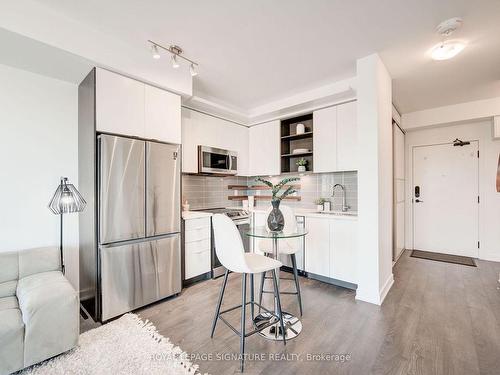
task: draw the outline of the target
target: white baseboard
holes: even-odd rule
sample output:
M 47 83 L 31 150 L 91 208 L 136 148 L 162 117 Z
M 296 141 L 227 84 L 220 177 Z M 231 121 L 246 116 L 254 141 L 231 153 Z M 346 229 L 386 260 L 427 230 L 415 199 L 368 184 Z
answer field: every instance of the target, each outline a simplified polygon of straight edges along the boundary
M 394 277 L 392 272 L 386 281 L 380 292 L 380 304 L 382 304 L 389 291 L 394 283 Z
M 377 305 L 381 305 L 388 293 L 394 283 L 394 278 L 392 272 L 377 295 L 377 290 L 371 291 L 374 293 L 364 293 L 360 290 L 359 285 L 357 291 L 356 289 L 356 294 L 355 299 L 370 303 Z

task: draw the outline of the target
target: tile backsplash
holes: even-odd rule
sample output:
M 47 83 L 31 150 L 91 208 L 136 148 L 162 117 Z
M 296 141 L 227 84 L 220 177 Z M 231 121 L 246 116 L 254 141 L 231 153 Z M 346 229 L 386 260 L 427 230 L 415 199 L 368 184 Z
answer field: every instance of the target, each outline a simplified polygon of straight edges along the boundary
M 190 205 L 191 210 L 210 208 L 224 207 L 241 206 L 241 201 L 232 201 L 227 199 L 228 195 L 233 195 L 234 191 L 228 189 L 228 185 L 247 185 L 248 177 L 240 177 L 234 176 L 226 177 L 187 175 L 182 175 L 182 203 L 187 199 Z M 246 193 L 244 191 L 240 193 Z
M 328 198 L 332 203 L 332 210 L 341 210 L 342 206 L 342 193 L 340 188 L 335 192 L 335 196 L 331 198 L 332 192 L 332 188 L 334 184 L 339 183 L 345 186 L 346 192 L 346 202 L 351 211 L 357 211 L 357 171 L 352 171 L 348 172 L 323 173 L 319 174 L 307 174 L 302 176 L 296 175 L 280 175 L 268 179 L 275 184 L 285 177 L 300 177 L 300 181 L 293 183 L 300 185 L 300 189 L 296 195 L 301 197 L 301 201 L 286 201 L 286 205 L 293 207 L 300 208 L 312 209 L 316 208 L 315 200 L 319 198 Z M 256 206 L 267 206 L 270 202 L 262 201 L 257 201 Z M 250 184 L 255 183 L 253 178 L 249 178 Z M 260 194 L 269 194 L 269 192 L 262 191 Z
M 357 211 L 357 171 L 342 172 L 315 174 L 277 176 L 268 179 L 275 183 L 286 177 L 300 177 L 301 180 L 297 182 L 301 187 L 296 195 L 301 197 L 301 201 L 286 201 L 287 205 L 297 208 L 315 209 L 314 201 L 319 198 L 326 198 L 332 201 L 332 210 L 340 210 L 342 206 L 342 193 L 340 189 L 336 190 L 335 197 L 331 197 L 333 184 L 340 183 L 346 187 L 346 202 L 351 211 Z M 229 200 L 228 196 L 234 195 L 236 191 L 228 189 L 228 185 L 256 185 L 255 178 L 251 177 L 219 177 L 188 175 L 182 175 L 182 191 L 183 201 L 188 199 L 191 210 L 220 207 L 237 207 L 242 205 L 241 201 Z M 268 201 L 257 200 L 256 205 L 261 208 L 270 205 Z M 269 195 L 269 191 L 249 191 L 248 194 L 261 195 Z M 245 195 L 246 191 L 238 191 L 237 194 Z

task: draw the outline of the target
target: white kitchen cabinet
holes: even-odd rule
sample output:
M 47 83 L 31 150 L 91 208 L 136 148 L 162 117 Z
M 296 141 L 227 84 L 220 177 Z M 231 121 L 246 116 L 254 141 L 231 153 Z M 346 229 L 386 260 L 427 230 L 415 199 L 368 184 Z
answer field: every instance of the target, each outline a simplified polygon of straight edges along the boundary
M 308 233 L 305 237 L 305 271 L 317 275 L 355 284 L 357 282 L 356 271 L 357 231 L 357 221 L 346 219 L 334 219 L 326 217 L 306 217 L 305 222 Z
M 313 157 L 314 172 L 317 173 L 357 170 L 357 135 L 356 102 L 352 102 L 318 110 L 313 113 L 314 134 Z
M 144 113 L 145 85 L 140 82 L 103 69 L 96 68 L 96 130 L 100 132 L 106 132 L 116 134 L 143 137 L 145 132 L 144 123 Z
M 211 271 L 211 226 L 210 217 L 185 220 L 184 230 L 185 228 L 184 236 L 185 272 L 184 279 L 189 279 Z
M 198 173 L 198 146 L 201 145 L 230 150 L 238 152 L 238 175 L 248 176 L 248 153 L 249 139 L 248 128 L 240 125 L 192 110 L 186 108 L 182 108 L 182 125 L 181 129 L 182 133 L 183 159 L 182 171 L 185 173 Z
M 281 170 L 280 151 L 280 121 L 277 120 L 249 127 L 249 175 L 254 176 L 262 176 L 279 175 Z
M 493 138 L 496 139 L 500 139 L 500 116 L 494 116 L 493 127 Z
M 158 88 L 149 85 L 145 85 L 144 115 L 145 117 L 145 138 L 157 140 L 170 143 L 181 144 L 181 101 L 180 96 Z
M 180 115 L 181 105 L 180 96 L 106 70 L 97 68 L 96 73 L 96 131 L 132 136 L 172 143 L 181 144 L 181 124 Z
M 337 170 L 337 106 L 326 108 L 313 112 L 313 168 L 315 173 L 319 173 L 332 172 Z
M 306 217 L 305 222 L 308 233 L 305 237 L 305 271 L 321 276 L 330 277 L 330 220 L 327 218 L 322 218 Z
M 357 221 L 349 220 L 330 220 L 330 277 L 335 279 L 352 283 L 356 283 L 356 260 L 357 238 Z
M 348 171 L 357 170 L 358 166 L 357 161 L 358 150 L 357 145 L 357 106 L 355 101 L 337 106 L 337 143 L 336 147 L 337 153 L 337 171 Z

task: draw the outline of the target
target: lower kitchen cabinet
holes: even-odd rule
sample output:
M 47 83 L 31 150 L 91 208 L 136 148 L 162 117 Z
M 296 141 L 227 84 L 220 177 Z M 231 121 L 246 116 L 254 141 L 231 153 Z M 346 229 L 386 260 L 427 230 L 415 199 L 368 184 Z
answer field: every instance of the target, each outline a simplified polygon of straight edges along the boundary
M 184 240 L 185 244 L 184 248 L 185 260 L 185 275 L 184 279 L 189 279 L 206 273 L 211 271 L 211 236 L 210 217 L 204 217 L 202 218 L 190 219 L 185 221 L 185 231 Z
M 330 265 L 330 277 L 339 280 L 355 284 L 357 283 L 356 276 L 357 222 L 352 220 L 331 220 L 330 229 L 330 242 L 331 246 Z
M 355 284 L 357 279 L 356 274 L 357 225 L 357 221 L 339 219 L 306 217 L 306 227 L 308 231 L 305 243 L 305 271 L 313 274 Z
M 330 220 L 327 218 L 320 218 L 306 217 L 306 226 L 308 233 L 305 237 L 305 271 L 321 276 L 330 277 L 330 258 L 331 254 L 330 247 Z

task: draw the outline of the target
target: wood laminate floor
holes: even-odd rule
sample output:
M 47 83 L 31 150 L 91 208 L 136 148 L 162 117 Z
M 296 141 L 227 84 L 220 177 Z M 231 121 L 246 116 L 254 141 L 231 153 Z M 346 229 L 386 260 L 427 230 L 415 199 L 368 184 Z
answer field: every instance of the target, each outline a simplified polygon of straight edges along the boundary
M 250 360 L 246 362 L 245 374 L 420 374 L 424 375 L 437 374 L 500 374 L 500 296 L 499 283 L 500 263 L 478 261 L 477 268 L 413 258 L 406 251 L 394 268 L 395 283 L 381 307 L 354 300 L 355 292 L 312 280 L 301 278 L 304 305 L 303 330 L 299 337 L 286 343 L 268 341 L 256 335 L 247 338 L 246 353 L 263 355 L 267 360 Z M 141 309 L 137 313 L 154 323 L 161 334 L 168 337 L 185 351 L 199 356 L 194 362 L 199 363 L 201 372 L 215 374 L 238 374 L 238 362 L 234 360 L 217 360 L 221 356 L 239 352 L 239 338 L 220 321 L 214 338 L 210 340 L 210 329 L 222 278 L 200 283 L 185 289 L 179 297 Z M 230 275 L 223 306 L 231 306 L 240 302 L 241 279 L 238 275 Z M 351 358 L 344 362 L 318 358 L 309 361 L 307 355 L 348 354 Z M 297 314 L 298 310 L 295 296 L 282 296 L 284 310 Z M 239 311 L 228 317 L 234 325 L 239 325 Z M 289 361 L 277 356 L 270 360 L 270 354 L 287 354 Z M 291 282 L 283 281 L 282 288 L 292 290 Z M 272 306 L 271 295 L 265 297 L 266 306 Z M 210 355 L 213 360 L 204 360 L 200 357 Z

